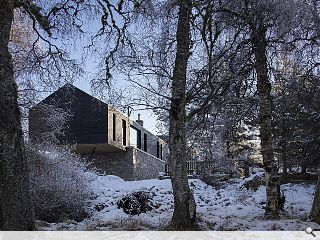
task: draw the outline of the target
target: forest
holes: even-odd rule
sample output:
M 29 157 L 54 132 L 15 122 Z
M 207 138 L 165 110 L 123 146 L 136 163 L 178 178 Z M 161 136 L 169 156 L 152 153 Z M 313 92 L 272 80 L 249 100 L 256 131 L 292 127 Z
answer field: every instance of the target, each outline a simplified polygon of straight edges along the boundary
M 0 231 L 67 230 L 165 230 L 202 230 L 261 231 L 265 230 L 304 231 L 307 227 L 320 231 L 320 2 L 316 0 L 51 0 L 0 0 Z M 40 144 L 29 141 L 28 111 L 51 93 L 66 84 L 78 84 L 89 87 L 92 95 L 126 113 L 130 109 L 135 112 L 148 110 L 156 117 L 157 135 L 166 137 L 169 152 L 167 163 L 170 167 L 170 174 L 159 173 L 159 178 L 134 181 L 127 181 L 117 176 L 100 174 L 90 167 L 87 159 L 73 151 L 71 145 L 61 146 L 57 140 L 67 129 L 72 113 L 51 105 L 43 105 L 51 131 L 43 133 Z M 189 167 L 191 161 L 202 167 L 201 171 L 191 174 Z

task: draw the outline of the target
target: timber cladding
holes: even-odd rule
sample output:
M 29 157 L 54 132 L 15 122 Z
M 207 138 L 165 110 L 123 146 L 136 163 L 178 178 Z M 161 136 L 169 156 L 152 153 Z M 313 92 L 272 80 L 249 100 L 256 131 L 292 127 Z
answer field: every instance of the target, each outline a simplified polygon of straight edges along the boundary
M 29 110 L 29 130 L 30 138 L 32 142 L 44 141 L 43 137 L 46 133 L 54 131 L 53 126 L 54 124 L 48 123 L 48 119 L 53 118 L 58 116 L 48 116 L 51 112 L 45 112 L 42 106 L 52 106 L 66 112 L 68 116 L 67 121 L 63 130 L 64 134 L 56 136 L 59 144 L 73 144 L 75 143 L 80 144 L 107 143 L 107 130 L 108 126 L 107 117 L 108 105 L 102 102 L 79 89 L 69 84 L 66 84 Z

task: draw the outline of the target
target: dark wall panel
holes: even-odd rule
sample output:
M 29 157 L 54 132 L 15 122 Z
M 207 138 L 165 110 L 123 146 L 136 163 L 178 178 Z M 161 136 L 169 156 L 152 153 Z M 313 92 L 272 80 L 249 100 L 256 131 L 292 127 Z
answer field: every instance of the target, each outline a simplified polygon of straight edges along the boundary
M 37 136 L 41 134 L 44 131 L 50 131 L 47 126 L 42 125 L 46 117 L 39 112 L 39 105 L 44 104 L 52 105 L 64 109 L 69 112 L 73 115 L 69 118 L 67 126 L 65 130 L 65 135 L 58 137 L 60 144 L 70 143 L 71 144 L 75 143 L 82 144 L 107 143 L 107 116 L 108 106 L 104 103 L 75 87 L 68 84 L 59 89 L 41 102 L 30 110 L 29 117 L 29 128 L 31 140 L 36 140 Z

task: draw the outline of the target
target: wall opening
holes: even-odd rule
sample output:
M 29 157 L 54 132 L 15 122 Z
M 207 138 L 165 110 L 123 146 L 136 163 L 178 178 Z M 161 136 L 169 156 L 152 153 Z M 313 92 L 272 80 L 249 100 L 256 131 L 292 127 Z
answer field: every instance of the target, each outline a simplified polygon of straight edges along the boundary
M 112 127 L 113 131 L 113 141 L 116 141 L 116 115 L 117 114 L 113 113 L 113 129 Z
M 160 158 L 160 145 L 158 141 L 157 142 L 157 158 Z
M 140 130 L 135 128 L 136 127 L 131 126 L 130 129 L 130 146 L 133 146 L 139 149 L 141 149 L 142 148 L 141 143 L 141 132 Z
M 163 146 L 164 145 L 160 144 L 160 159 L 163 159 Z
M 130 146 L 138 147 L 137 146 L 137 130 L 131 126 L 130 129 Z
M 139 130 L 137 130 L 137 148 L 140 149 L 142 148 L 141 139 L 141 131 Z
M 146 132 L 145 134 L 144 132 L 144 151 L 147 152 L 148 150 L 148 145 L 147 140 L 148 142 L 147 136 Z
M 126 131 L 127 133 L 126 129 L 127 127 L 126 125 L 126 121 L 122 119 L 122 143 L 125 147 L 126 146 L 127 140 Z

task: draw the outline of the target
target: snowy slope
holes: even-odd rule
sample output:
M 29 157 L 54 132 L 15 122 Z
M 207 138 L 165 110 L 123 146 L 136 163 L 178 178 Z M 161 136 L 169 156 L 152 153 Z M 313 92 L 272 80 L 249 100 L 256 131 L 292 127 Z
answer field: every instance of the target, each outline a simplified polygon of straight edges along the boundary
M 286 197 L 285 210 L 280 220 L 268 220 L 264 218 L 265 194 L 265 187 L 261 186 L 256 192 L 248 190 L 242 186 L 243 180 L 231 180 L 225 183 L 221 189 L 215 189 L 198 179 L 190 179 L 189 182 L 191 188 L 194 192 L 197 208 L 199 224 L 203 230 L 303 230 L 308 226 L 313 228 L 320 229 L 320 226 L 308 220 L 308 215 L 311 208 L 314 188 L 314 184 L 286 184 L 281 187 Z M 153 180 L 131 181 L 126 181 L 116 176 L 97 176 L 92 182 L 92 200 L 89 204 L 92 213 L 92 217 L 79 223 L 72 221 L 56 224 L 47 225 L 46 227 L 41 227 L 40 230 L 157 230 L 162 229 L 170 221 L 173 211 L 173 197 L 170 179 L 163 180 L 151 179 Z M 146 213 L 134 216 L 127 215 L 122 209 L 117 209 L 117 201 L 127 194 L 139 190 L 145 190 L 151 192 L 154 209 Z

